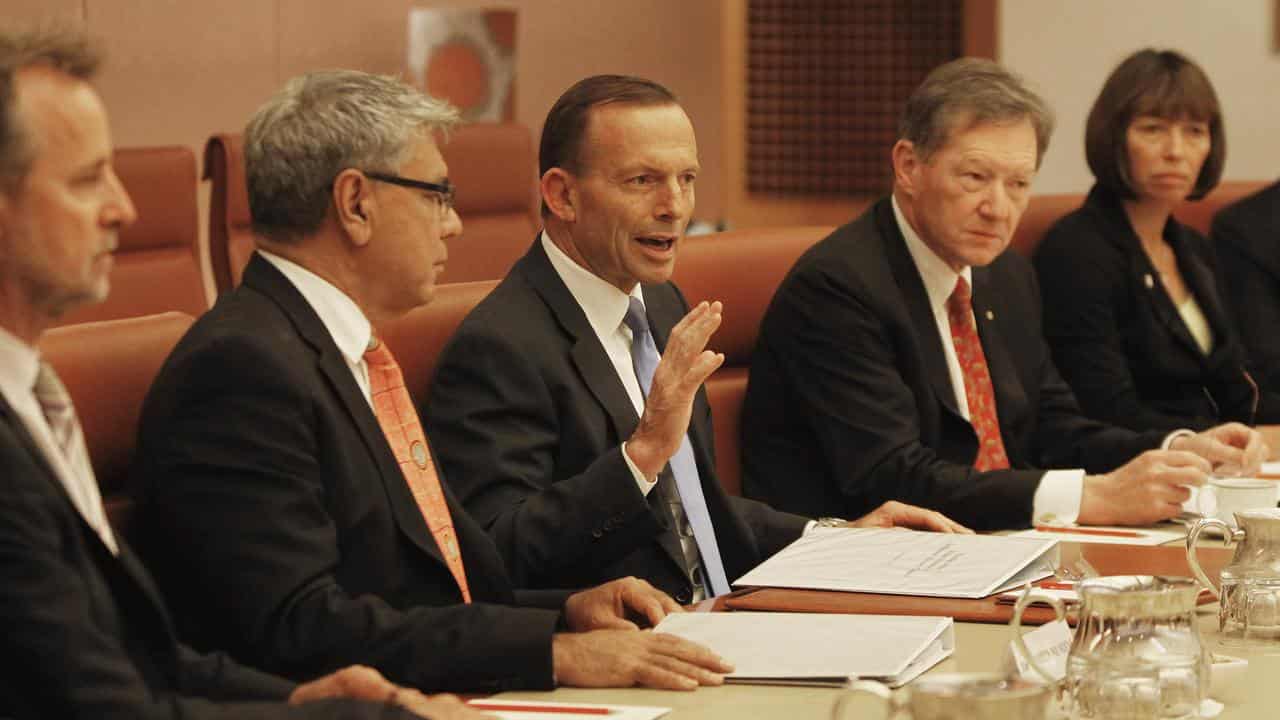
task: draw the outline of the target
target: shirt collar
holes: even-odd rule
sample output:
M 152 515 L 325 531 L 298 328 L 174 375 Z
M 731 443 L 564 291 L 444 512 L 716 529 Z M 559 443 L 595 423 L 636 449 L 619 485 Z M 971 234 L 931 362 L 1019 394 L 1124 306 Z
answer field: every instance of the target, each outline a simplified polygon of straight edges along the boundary
M 11 405 L 21 405 L 24 399 L 33 393 L 36 380 L 39 371 L 40 359 L 38 351 L 5 329 L 0 327 L 0 368 L 5 368 L 0 374 L 0 390 Z
M 619 289 L 581 266 L 566 254 L 552 241 L 544 230 L 540 236 L 541 243 L 553 267 L 583 311 L 597 336 L 603 338 L 618 331 L 628 310 L 630 297 L 634 296 L 644 302 L 641 288 L 638 283 L 630 294 L 624 293 Z
M 945 307 L 946 302 L 954 291 L 959 277 L 964 277 L 972 290 L 972 267 L 966 266 L 958 274 L 930 248 L 925 244 L 905 218 L 898 203 L 896 196 L 890 196 L 895 219 L 906 243 L 907 248 L 922 279 L 930 302 L 931 307 Z
M 296 263 L 258 248 L 257 252 L 277 269 L 295 286 L 319 317 L 349 365 L 359 365 L 372 339 L 372 326 L 358 306 L 352 299 L 325 279 Z

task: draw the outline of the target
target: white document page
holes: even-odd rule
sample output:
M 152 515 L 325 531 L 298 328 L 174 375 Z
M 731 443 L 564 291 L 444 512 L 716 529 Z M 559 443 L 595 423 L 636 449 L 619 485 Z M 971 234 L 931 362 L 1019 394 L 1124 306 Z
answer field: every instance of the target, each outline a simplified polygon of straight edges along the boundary
M 815 528 L 734 582 L 735 586 L 757 586 L 961 598 L 979 598 L 1053 574 L 1055 539 L 933 533 L 899 529 Z
M 877 679 L 895 687 L 906 683 L 954 652 L 954 625 L 951 618 L 915 616 L 859 615 L 812 613 L 732 612 L 728 613 L 676 613 L 667 616 L 654 630 L 674 634 L 707 646 L 733 664 L 736 670 L 726 678 L 729 682 L 842 686 L 856 678 Z

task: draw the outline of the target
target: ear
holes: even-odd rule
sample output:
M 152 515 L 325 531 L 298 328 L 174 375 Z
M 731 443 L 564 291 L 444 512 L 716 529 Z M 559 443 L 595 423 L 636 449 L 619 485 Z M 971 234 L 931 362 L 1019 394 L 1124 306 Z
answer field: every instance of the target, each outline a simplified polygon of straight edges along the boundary
M 564 222 L 573 222 L 576 218 L 577 193 L 576 186 L 576 179 L 573 175 L 561 168 L 553 167 L 544 174 L 540 181 L 540 192 L 543 201 L 551 212 L 560 220 Z
M 923 161 L 920 157 L 913 143 L 904 139 L 899 139 L 892 148 L 891 156 L 894 173 L 894 185 L 900 188 L 909 196 L 914 195 L 919 171 L 923 165 Z
M 372 191 L 372 182 L 360 172 L 354 169 L 348 168 L 339 173 L 334 181 L 331 196 L 331 200 L 337 224 L 343 229 L 347 237 L 357 246 L 367 245 L 371 238 L 376 207 L 376 198 Z

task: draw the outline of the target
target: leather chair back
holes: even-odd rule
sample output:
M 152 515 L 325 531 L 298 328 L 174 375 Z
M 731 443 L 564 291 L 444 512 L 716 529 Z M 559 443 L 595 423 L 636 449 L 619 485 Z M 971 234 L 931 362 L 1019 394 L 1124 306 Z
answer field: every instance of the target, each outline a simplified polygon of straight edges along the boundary
M 378 331 L 401 367 L 410 396 L 419 404 L 424 401 L 442 351 L 462 321 L 480 301 L 498 285 L 496 280 L 437 285 L 435 296 L 430 303 L 415 310 Z
M 1036 248 L 1050 227 L 1065 215 L 1081 207 L 1086 199 L 1084 194 L 1069 193 L 1065 194 L 1037 195 L 1032 197 L 1015 230 L 1011 246 L 1026 258 L 1032 257 Z
M 72 398 L 82 425 L 87 447 L 110 519 L 115 530 L 128 538 L 133 503 L 129 496 L 127 477 L 134 453 L 137 426 L 143 401 L 159 369 L 178 341 L 195 320 L 189 315 L 177 311 L 161 314 L 109 321 L 95 322 L 56 328 L 45 333 L 40 344 L 42 354 L 61 377 Z
M 139 217 L 136 222 L 120 231 L 110 277 L 111 289 L 105 302 L 83 306 L 67 314 L 59 323 L 63 325 L 176 311 L 197 315 L 207 309 L 208 304 L 198 252 L 198 219 L 195 158 L 190 148 L 174 146 L 119 149 L 114 152 L 113 166 L 135 206 Z
M 1202 234 L 1208 237 L 1213 218 L 1219 210 L 1260 190 L 1271 183 L 1265 179 L 1256 181 L 1223 181 L 1205 197 L 1198 201 L 1185 202 L 1173 213 L 1179 221 L 1194 228 Z
M 501 279 L 530 246 L 541 224 L 538 214 L 536 160 L 530 131 L 522 125 L 513 123 L 477 123 L 457 128 L 441 148 L 451 179 L 458 187 L 456 207 L 463 224 L 463 236 L 449 244 L 449 259 L 439 281 L 449 283 Z
M 242 142 L 240 134 L 224 133 L 214 135 L 207 141 L 204 152 L 204 179 L 211 181 L 208 241 L 210 265 L 217 293 L 227 292 L 238 284 L 254 248 L 254 243 L 246 185 Z
M 673 278 L 692 306 L 704 300 L 720 300 L 724 307 L 722 324 L 709 343 L 710 348 L 725 354 L 725 363 L 707 381 L 706 388 L 712 411 L 715 434 L 717 474 L 727 493 L 741 495 L 741 457 L 740 444 L 741 410 L 748 379 L 748 372 L 763 316 L 780 282 L 805 250 L 832 232 L 834 228 L 823 226 L 802 226 L 735 230 L 686 238 L 680 250 Z

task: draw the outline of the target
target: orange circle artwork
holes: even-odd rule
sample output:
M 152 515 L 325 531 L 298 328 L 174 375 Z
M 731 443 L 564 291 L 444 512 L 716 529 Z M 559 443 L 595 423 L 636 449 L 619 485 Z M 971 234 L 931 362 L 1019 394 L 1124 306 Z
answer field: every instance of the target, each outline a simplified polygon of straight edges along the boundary
M 425 80 L 427 93 L 435 97 L 445 98 L 463 111 L 483 105 L 487 100 L 489 77 L 483 58 L 473 45 L 466 41 L 452 40 L 441 45 L 433 51 L 428 61 Z

